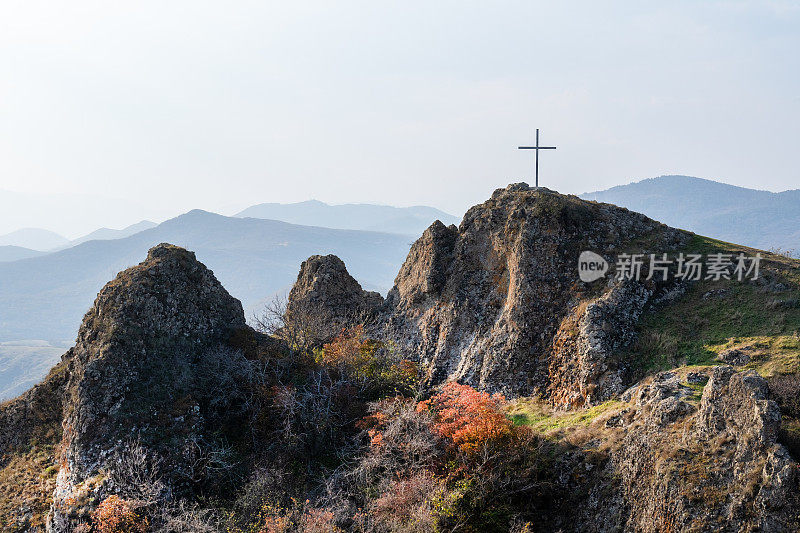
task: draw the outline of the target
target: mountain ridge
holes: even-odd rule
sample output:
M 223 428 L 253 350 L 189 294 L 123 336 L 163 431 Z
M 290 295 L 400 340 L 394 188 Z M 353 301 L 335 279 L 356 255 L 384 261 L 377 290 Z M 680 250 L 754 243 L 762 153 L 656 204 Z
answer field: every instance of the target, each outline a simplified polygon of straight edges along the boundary
M 281 220 L 292 223 L 340 229 L 349 229 L 397 233 L 416 236 L 435 220 L 440 218 L 445 224 L 458 223 L 458 218 L 435 208 L 427 206 L 398 207 L 386 205 L 363 203 L 352 203 L 332 205 L 316 200 L 309 200 L 290 204 L 272 203 L 257 204 L 241 211 L 233 216 Z
M 669 225 L 686 229 L 707 236 L 762 249 L 777 249 L 800 253 L 800 189 L 775 192 L 752 189 L 689 176 L 666 175 L 604 190 L 580 194 L 581 198 L 613 203 L 645 214 Z

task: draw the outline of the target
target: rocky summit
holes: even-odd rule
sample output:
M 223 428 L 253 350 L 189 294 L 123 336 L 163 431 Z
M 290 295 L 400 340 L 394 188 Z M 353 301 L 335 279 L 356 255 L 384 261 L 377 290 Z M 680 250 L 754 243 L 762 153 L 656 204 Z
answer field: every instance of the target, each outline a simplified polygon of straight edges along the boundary
M 203 394 L 195 374 L 204 353 L 228 342 L 236 331 L 246 328 L 242 305 L 226 291 L 207 268 L 197 261 L 193 253 L 173 245 L 161 244 L 151 249 L 145 261 L 122 272 L 101 290 L 79 329 L 76 345 L 65 357 L 69 375 L 66 385 L 60 463 L 52 508 L 51 531 L 69 531 L 74 522 L 84 520 L 87 511 L 104 492 L 122 452 L 134 442 L 161 452 L 169 458 L 170 477 L 176 484 L 187 471 L 192 457 L 192 448 L 206 429 L 200 402 Z M 221 349 L 216 356 L 225 357 L 228 353 Z M 177 484 L 164 490 L 178 490 Z
M 326 532 L 390 533 L 432 531 L 595 532 L 800 531 L 800 261 L 676 230 L 629 210 L 518 183 L 496 191 L 489 200 L 470 209 L 458 227 L 434 222 L 413 245 L 387 297 L 363 289 L 336 255 L 314 255 L 304 262 L 284 308 L 259 332 L 246 325 L 242 308 L 192 252 L 166 243 L 153 247 L 143 262 L 121 272 L 101 290 L 78 330 L 77 341 L 42 383 L 0 407 L 0 529 L 19 533 Z M 671 265 L 664 276 L 649 275 L 646 255 L 639 277 L 615 276 L 619 255 L 650 254 L 761 255 L 760 271 L 748 279 L 726 276 L 678 280 Z M 605 278 L 583 282 L 577 270 L 582 251 L 609 265 Z
M 594 405 L 621 393 L 629 384 L 629 366 L 614 355 L 633 340 L 633 328 L 647 304 L 676 288 L 672 285 L 644 280 L 610 281 L 599 288 L 580 282 L 577 275 L 577 261 L 582 250 L 602 250 L 612 263 L 615 254 L 647 248 L 672 252 L 689 241 L 691 235 L 616 206 L 595 203 L 518 183 L 496 191 L 489 200 L 468 210 L 459 228 L 434 222 L 414 244 L 374 322 L 375 334 L 392 342 L 399 349 L 424 364 L 430 386 L 453 380 L 482 389 L 516 395 L 546 395 L 562 406 Z M 362 305 L 362 292 L 339 262 L 311 285 L 308 272 L 321 259 L 312 257 L 302 268 L 296 287 L 303 287 L 290 295 L 290 306 L 301 293 L 303 303 L 313 298 L 325 312 L 343 317 L 342 310 L 374 306 L 378 296 L 370 296 L 370 306 Z M 351 287 L 346 293 L 353 303 L 342 308 L 341 287 Z
M 347 271 L 343 261 L 335 255 L 314 255 L 302 263 L 297 279 L 289 294 L 286 309 L 287 314 L 297 318 L 303 317 L 316 322 L 316 339 L 311 339 L 318 343 L 330 339 L 343 328 L 371 314 L 383 303 L 383 299 L 379 293 L 363 290 L 361 286 Z

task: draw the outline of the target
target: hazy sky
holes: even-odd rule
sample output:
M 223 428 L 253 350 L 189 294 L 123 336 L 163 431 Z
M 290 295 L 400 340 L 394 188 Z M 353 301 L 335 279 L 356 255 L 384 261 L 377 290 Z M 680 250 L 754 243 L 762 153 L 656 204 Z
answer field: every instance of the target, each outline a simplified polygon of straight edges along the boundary
M 515 149 L 532 141 L 535 127 L 542 128 L 542 142 L 559 146 L 541 157 L 542 184 L 563 192 L 580 193 L 667 173 L 681 173 L 770 190 L 800 188 L 800 2 L 680 2 L 382 1 L 344 2 L 70 1 L 3 0 L 0 4 L 0 189 L 23 193 L 72 194 L 126 199 L 112 204 L 143 207 L 118 210 L 94 225 L 115 225 L 199 207 L 227 214 L 254 203 L 314 198 L 333 203 L 360 201 L 401 205 L 430 204 L 458 214 L 508 182 L 531 179 L 532 155 Z M 77 232 L 69 216 L 48 209 L 36 214 L 42 227 Z M 12 211 L 0 215 L 0 228 L 10 229 L 22 217 Z

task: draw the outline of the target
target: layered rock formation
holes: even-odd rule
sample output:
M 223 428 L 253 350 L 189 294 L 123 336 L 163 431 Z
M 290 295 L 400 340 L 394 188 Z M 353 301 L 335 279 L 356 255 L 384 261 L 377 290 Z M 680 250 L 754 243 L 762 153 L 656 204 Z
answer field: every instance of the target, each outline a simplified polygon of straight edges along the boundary
M 154 457 L 165 458 L 165 492 L 180 491 L 182 478 L 196 459 L 192 454 L 208 429 L 204 415 L 203 399 L 205 392 L 197 378 L 214 381 L 214 376 L 198 375 L 209 369 L 198 367 L 210 358 L 231 358 L 231 352 L 221 349 L 236 331 L 246 327 L 241 304 L 227 293 L 210 270 L 197 261 L 193 253 L 171 245 L 161 244 L 151 249 L 145 262 L 122 272 L 102 289 L 80 328 L 76 344 L 67 357 L 69 371 L 64 402 L 63 439 L 50 529 L 57 532 L 70 530 L 73 524 L 83 519 L 106 489 L 112 473 L 118 466 L 118 453 L 130 447 L 134 441 Z
M 579 281 L 576 269 L 580 251 L 622 252 L 633 246 L 646 246 L 659 251 L 671 250 L 688 240 L 686 234 L 619 207 L 589 202 L 519 183 L 496 191 L 489 200 L 468 210 L 459 228 L 433 224 L 414 245 L 387 298 L 387 336 L 408 353 L 416 354 L 429 367 L 431 385 L 454 379 L 483 389 L 521 395 L 550 393 L 560 404 L 592 404 L 624 391 L 622 369 L 611 355 L 632 339 L 632 328 L 646 303 L 660 288 L 657 284 L 632 281 L 608 285 L 601 297 L 585 305 L 594 288 Z M 574 342 L 564 342 L 564 321 L 576 323 L 578 334 Z

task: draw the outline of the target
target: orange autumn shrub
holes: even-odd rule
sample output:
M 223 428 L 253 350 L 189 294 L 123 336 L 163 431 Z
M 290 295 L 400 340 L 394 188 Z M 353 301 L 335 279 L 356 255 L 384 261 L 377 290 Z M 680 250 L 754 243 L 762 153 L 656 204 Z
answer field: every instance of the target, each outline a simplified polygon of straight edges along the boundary
M 148 520 L 139 513 L 134 510 L 130 503 L 116 495 L 112 495 L 103 500 L 93 514 L 95 529 L 98 533 L 145 533 L 148 529 Z
M 416 386 L 419 378 L 418 366 L 412 361 L 398 357 L 381 342 L 366 337 L 362 324 L 354 327 L 344 329 L 334 340 L 325 344 L 316 361 L 325 366 L 338 368 L 358 382 L 369 384 L 369 388 L 378 389 L 384 393 L 405 394 L 412 392 Z
M 510 436 L 513 430 L 513 424 L 502 411 L 506 399 L 500 394 L 492 395 L 455 382 L 445 384 L 440 392 L 426 401 L 420 402 L 417 407 L 417 411 L 430 410 L 435 414 L 434 431 L 444 438 L 449 440 L 460 450 L 468 453 L 476 451 L 487 442 Z

